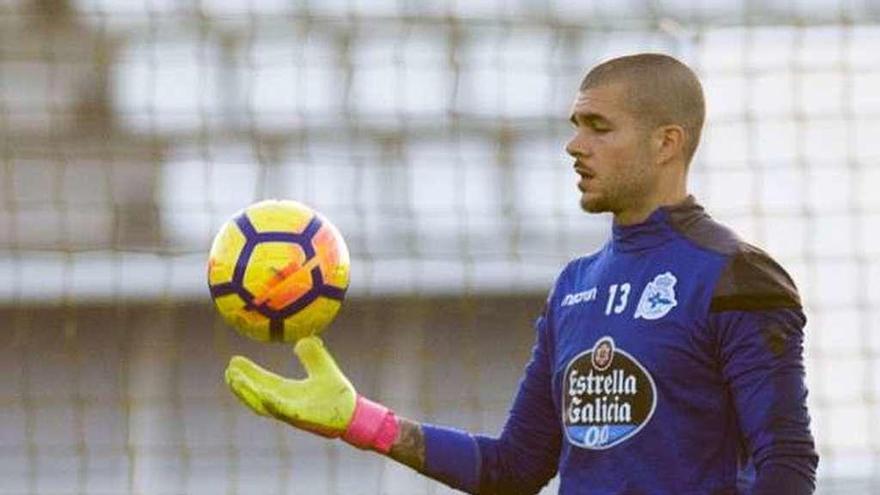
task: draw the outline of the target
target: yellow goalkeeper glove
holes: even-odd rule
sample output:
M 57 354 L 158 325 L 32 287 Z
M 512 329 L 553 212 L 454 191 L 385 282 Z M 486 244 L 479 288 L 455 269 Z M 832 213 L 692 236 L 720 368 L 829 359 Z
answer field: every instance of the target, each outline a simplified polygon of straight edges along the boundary
M 394 412 L 359 395 L 337 365 L 318 337 L 310 336 L 299 340 L 294 349 L 308 375 L 307 379 L 297 380 L 285 378 L 264 369 L 245 357 L 235 356 L 231 359 L 225 373 L 226 382 L 234 394 L 251 409 L 258 414 L 278 419 L 299 428 L 330 438 L 340 437 L 349 443 L 363 449 L 371 449 L 387 454 L 396 438 L 399 427 L 399 422 Z

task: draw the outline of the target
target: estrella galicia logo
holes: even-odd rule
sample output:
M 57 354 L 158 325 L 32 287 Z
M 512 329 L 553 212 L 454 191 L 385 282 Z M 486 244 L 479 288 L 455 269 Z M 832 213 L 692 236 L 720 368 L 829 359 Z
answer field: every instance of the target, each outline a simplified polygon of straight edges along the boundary
M 571 360 L 566 369 L 563 381 L 563 422 L 567 438 L 573 445 L 592 450 L 604 450 L 619 444 L 637 434 L 650 420 L 656 407 L 657 395 L 655 382 L 646 369 L 628 353 L 616 347 L 613 339 L 609 336 L 604 336 L 595 343 L 592 349 L 585 351 Z
M 653 281 L 647 284 L 642 293 L 634 315 L 634 319 L 643 318 L 649 320 L 655 320 L 663 317 L 677 305 L 676 297 L 674 288 L 677 282 L 677 278 L 670 271 L 664 273 L 656 276 Z

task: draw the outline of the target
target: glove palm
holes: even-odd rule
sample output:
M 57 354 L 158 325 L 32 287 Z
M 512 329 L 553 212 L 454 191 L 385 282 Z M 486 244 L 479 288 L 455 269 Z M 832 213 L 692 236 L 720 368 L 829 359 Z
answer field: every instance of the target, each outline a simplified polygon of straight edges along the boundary
M 275 418 L 300 428 L 328 437 L 338 437 L 346 431 L 354 415 L 358 395 L 353 386 L 340 370 L 318 337 L 301 338 L 293 349 L 308 374 L 307 378 L 300 380 L 288 379 L 266 370 L 245 357 L 236 356 L 231 359 L 225 373 L 226 382 L 235 395 L 252 410 L 258 414 Z

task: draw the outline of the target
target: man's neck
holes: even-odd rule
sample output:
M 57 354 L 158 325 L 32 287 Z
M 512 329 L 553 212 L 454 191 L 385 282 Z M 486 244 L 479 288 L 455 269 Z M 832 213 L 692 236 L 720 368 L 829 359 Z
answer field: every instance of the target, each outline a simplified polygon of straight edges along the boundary
M 633 205 L 633 207 L 620 211 L 614 213 L 614 224 L 622 226 L 632 225 L 644 222 L 655 211 L 661 207 L 674 205 L 683 201 L 687 198 L 688 194 L 686 190 L 681 190 L 669 194 L 663 195 L 650 201 L 646 201 L 639 205 Z

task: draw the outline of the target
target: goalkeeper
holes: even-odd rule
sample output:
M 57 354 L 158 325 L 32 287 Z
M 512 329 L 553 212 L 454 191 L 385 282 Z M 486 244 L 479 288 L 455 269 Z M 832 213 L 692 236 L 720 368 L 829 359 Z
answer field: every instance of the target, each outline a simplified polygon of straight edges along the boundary
M 687 170 L 698 144 L 705 113 L 702 87 L 692 71 L 674 58 L 657 54 L 642 54 L 612 59 L 593 68 L 582 82 L 570 115 L 575 134 L 565 149 L 573 158 L 582 209 L 590 213 L 611 212 L 614 218 L 610 240 L 596 253 L 571 261 L 560 274 L 536 323 L 536 341 L 502 433 L 496 438 L 408 420 L 357 394 L 317 337 L 304 338 L 294 347 L 309 375 L 304 381 L 277 377 L 242 357 L 232 358 L 225 377 L 233 392 L 255 412 L 328 437 L 340 437 L 353 445 L 385 454 L 433 478 L 470 494 L 536 494 L 558 472 L 562 494 L 806 494 L 814 491 L 818 459 L 810 430 L 802 352 L 805 319 L 796 287 L 786 272 L 764 252 L 740 240 L 735 233 L 713 220 L 687 191 Z

